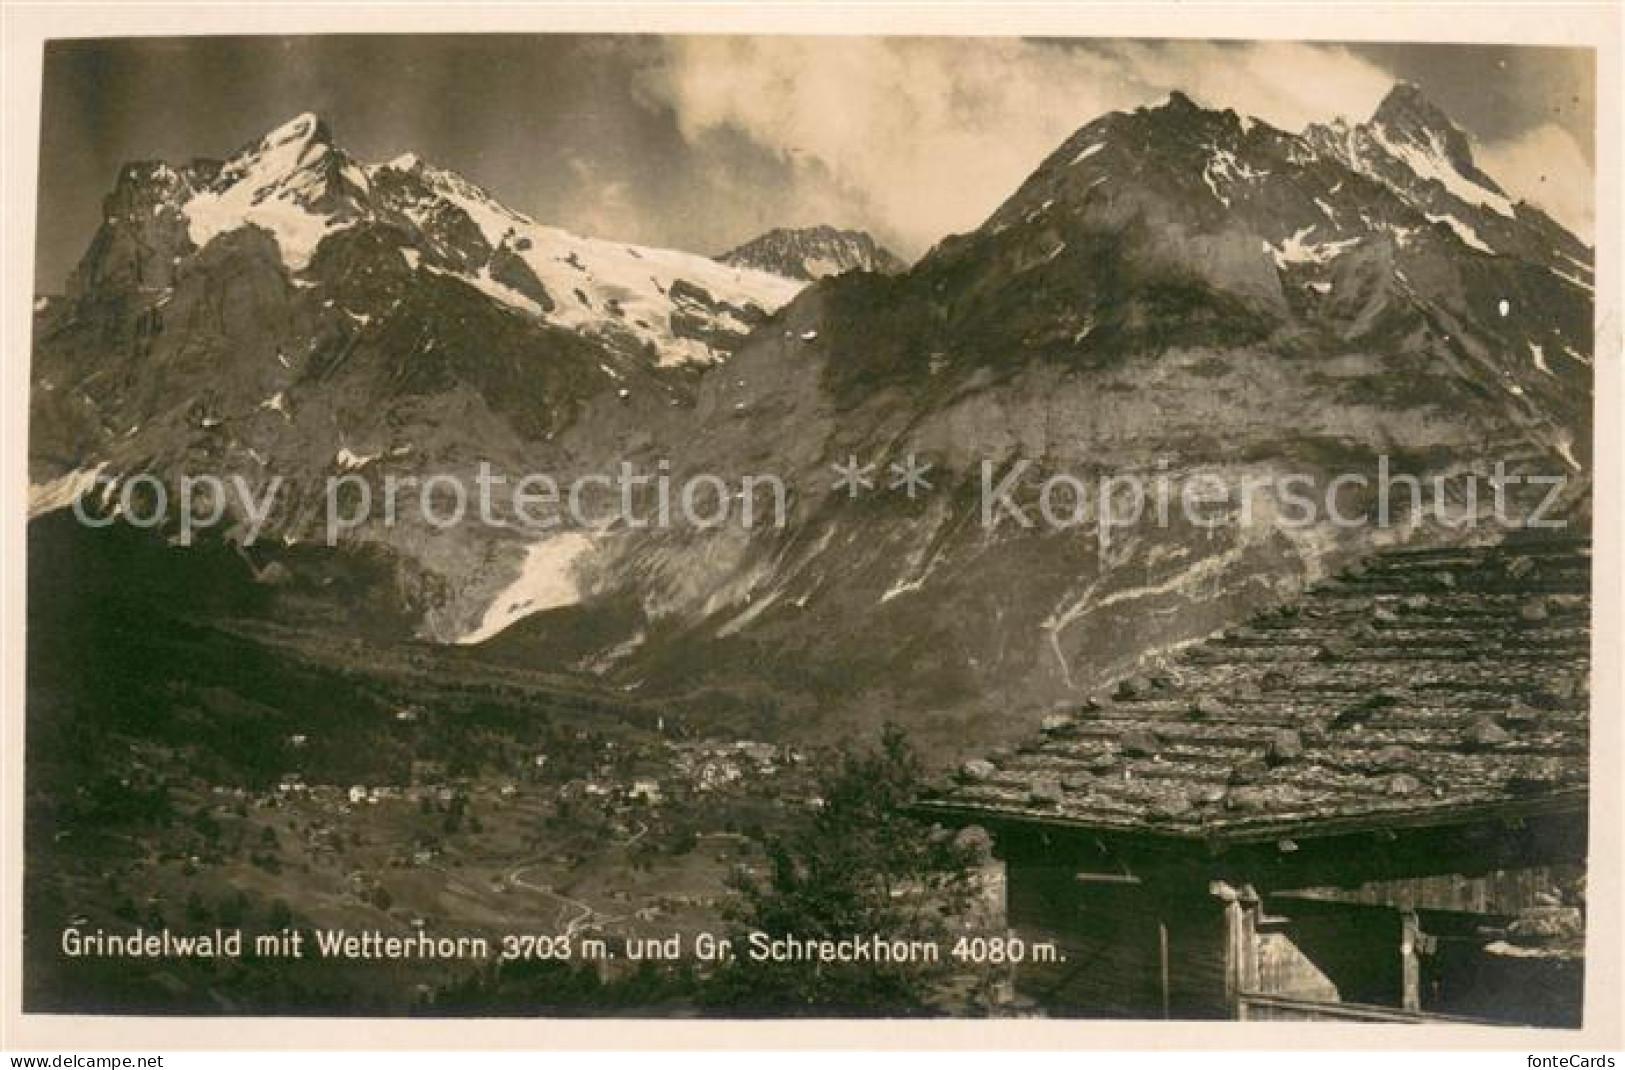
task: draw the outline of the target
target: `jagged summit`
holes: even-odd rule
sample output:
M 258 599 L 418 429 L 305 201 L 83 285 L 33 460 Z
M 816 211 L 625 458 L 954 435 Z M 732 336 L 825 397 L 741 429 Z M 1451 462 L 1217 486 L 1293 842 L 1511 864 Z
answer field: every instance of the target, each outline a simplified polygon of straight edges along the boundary
M 856 270 L 896 273 L 906 269 L 907 264 L 880 244 L 866 232 L 820 225 L 800 228 L 776 228 L 718 257 L 719 262 L 764 270 L 787 278 L 807 281 Z
M 201 161 L 181 168 L 155 162 L 125 168 L 105 213 L 103 232 L 75 273 L 74 293 L 85 293 L 87 281 L 119 277 L 148 294 L 169 288 L 178 266 L 221 236 L 250 226 L 270 234 L 285 270 L 298 277 L 310 270 L 325 242 L 372 227 L 390 230 L 413 266 L 459 279 L 510 308 L 542 321 L 595 333 L 627 351 L 653 356 L 659 364 L 715 361 L 757 321 L 792 297 L 799 285 L 779 276 L 741 266 L 726 267 L 704 256 L 584 237 L 538 223 L 457 172 L 432 165 L 411 151 L 379 165 L 359 161 L 335 143 L 329 124 L 315 112 L 304 112 L 243 145 L 222 162 Z
M 332 143 L 332 133 L 330 124 L 324 117 L 313 111 L 306 111 L 295 116 L 280 127 L 274 129 L 262 139 L 263 143 L 274 144 L 284 141 L 299 140 L 310 142 Z
M 1466 141 L 1466 135 L 1443 110 L 1417 84 L 1402 81 L 1395 83 L 1371 115 L 1369 121 L 1395 131 L 1417 134 L 1435 133 Z
M 274 235 L 288 267 L 298 269 L 307 265 L 321 241 L 330 231 L 350 224 L 366 212 L 367 177 L 352 158 L 334 147 L 330 128 L 317 114 L 308 112 L 299 115 L 241 149 L 223 163 L 213 181 L 182 205 L 192 243 L 201 248 L 216 236 L 251 222 Z
M 1174 88 L 1160 108 L 1176 112 L 1194 112 L 1207 110 L 1200 105 L 1184 91 Z
M 1505 196 L 1503 189 L 1476 166 L 1467 134 L 1418 87 L 1410 83 L 1401 82 L 1395 85 L 1373 114 L 1370 125 L 1385 132 L 1390 139 L 1415 147 L 1419 152 L 1440 155 L 1456 171 L 1481 187 Z
M 1434 214 L 1459 218 L 1462 209 L 1483 209 L 1509 220 L 1517 218 L 1518 210 L 1505 191 L 1476 165 L 1468 136 L 1420 88 L 1410 83 L 1395 84 L 1367 122 L 1352 126 L 1342 118 L 1308 127 L 1302 136 L 1315 148 L 1384 183 L 1409 202 Z
M 1200 105 L 1178 92 L 1160 106 L 1104 115 L 1075 132 L 975 232 L 941 242 L 917 268 L 939 273 L 964 292 L 951 311 L 960 339 L 997 335 L 985 323 L 1044 322 L 1021 337 L 1053 361 L 1124 359 L 1171 344 L 1199 347 L 1267 337 L 1274 323 L 1300 322 L 1354 343 L 1449 336 L 1448 347 L 1462 347 L 1480 389 L 1500 394 L 1514 410 L 1549 409 L 1565 413 L 1559 424 L 1586 418 L 1574 403 L 1591 361 L 1592 260 L 1585 246 L 1540 212 L 1513 203 L 1471 164 L 1463 133 L 1413 88 L 1400 87 L 1372 120 L 1355 127 L 1314 126 L 1301 135 Z M 1001 336 L 965 364 L 1009 366 L 1019 351 Z M 1555 435 L 1531 425 L 1530 435 L 1557 456 L 1579 447 L 1567 434 Z

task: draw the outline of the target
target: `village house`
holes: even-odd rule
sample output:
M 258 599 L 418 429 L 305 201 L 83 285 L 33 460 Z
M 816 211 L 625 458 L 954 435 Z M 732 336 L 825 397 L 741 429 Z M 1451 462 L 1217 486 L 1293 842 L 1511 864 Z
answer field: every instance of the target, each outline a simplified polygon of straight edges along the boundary
M 660 803 L 663 799 L 659 781 L 651 777 L 641 777 L 634 779 L 627 792 L 628 799 L 632 801 L 639 801 L 652 805 Z
M 1052 1013 L 1088 1016 L 1414 1021 L 1439 1017 L 1574 1026 L 1581 1014 L 1588 774 L 1590 542 L 1566 539 L 1512 539 L 1491 548 L 1390 550 L 1311 589 L 1301 599 L 1185 651 L 1083 708 L 1045 720 L 1043 738 L 1009 753 L 966 763 L 956 780 L 917 804 L 922 816 L 989 829 L 1007 869 L 1006 920 L 1027 942 L 1055 942 L 1056 960 L 1019 967 L 1017 989 Z

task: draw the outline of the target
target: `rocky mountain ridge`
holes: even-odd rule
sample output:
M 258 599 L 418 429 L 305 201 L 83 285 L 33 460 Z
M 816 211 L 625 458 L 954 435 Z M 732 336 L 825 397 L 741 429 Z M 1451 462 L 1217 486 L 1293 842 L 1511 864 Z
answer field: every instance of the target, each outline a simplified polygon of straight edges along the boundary
M 33 460 L 42 508 L 58 505 L 92 473 L 216 471 L 284 475 L 299 486 L 269 522 L 297 588 L 322 516 L 309 486 L 327 474 L 470 474 L 478 461 L 560 476 L 669 461 L 675 474 L 775 472 L 794 490 L 783 529 L 505 531 L 366 525 L 346 533 L 345 547 L 383 554 L 396 578 L 385 599 L 427 639 L 477 641 L 479 656 L 569 668 L 614 686 L 731 716 L 820 725 L 895 715 L 948 736 L 999 731 L 1024 711 L 1076 700 L 1138 658 L 1188 642 L 1386 542 L 1491 537 L 1427 524 L 1376 529 L 1290 523 L 1278 494 L 1216 530 L 1175 521 L 1112 532 L 1093 508 L 1067 528 L 982 522 L 985 471 L 1026 473 L 1016 494 L 1029 504 L 1045 476 L 1115 473 L 1185 480 L 1371 474 L 1384 456 L 1420 478 L 1455 476 L 1498 459 L 1516 471 L 1566 474 L 1571 511 L 1586 508 L 1591 414 L 1591 251 L 1536 209 L 1512 202 L 1473 164 L 1464 134 L 1403 86 L 1367 122 L 1291 133 L 1175 95 L 1163 106 L 1101 116 L 1067 139 L 977 231 L 947 238 L 905 273 L 848 272 L 805 285 L 731 265 L 576 238 L 508 211 L 466 181 L 409 157 L 367 168 L 334 149 L 320 123 L 304 116 L 226 163 L 127 168 L 69 293 L 36 314 Z M 850 496 L 832 486 L 832 464 L 872 461 L 880 483 L 907 456 L 929 465 L 930 493 Z

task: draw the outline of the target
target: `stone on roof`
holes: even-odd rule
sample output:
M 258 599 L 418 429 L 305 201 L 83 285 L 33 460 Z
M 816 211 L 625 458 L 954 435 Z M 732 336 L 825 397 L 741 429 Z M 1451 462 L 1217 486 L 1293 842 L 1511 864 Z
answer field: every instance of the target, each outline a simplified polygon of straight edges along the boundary
M 1482 812 L 1584 806 L 1589 742 L 1590 540 L 1572 536 L 1513 539 L 1497 547 L 1394 548 L 1307 590 L 1301 598 L 1185 650 L 1170 673 L 1136 672 L 1116 686 L 1114 698 L 1056 730 L 921 803 L 925 810 L 1120 831 L 1207 838 L 1262 836 L 1334 822 L 1338 828 L 1455 823 Z

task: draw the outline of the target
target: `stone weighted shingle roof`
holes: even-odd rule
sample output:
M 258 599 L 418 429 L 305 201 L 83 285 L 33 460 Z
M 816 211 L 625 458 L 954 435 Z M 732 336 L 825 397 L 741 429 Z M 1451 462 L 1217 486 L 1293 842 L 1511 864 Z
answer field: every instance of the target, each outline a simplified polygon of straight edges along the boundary
M 1425 825 L 1584 807 L 1588 756 L 1590 563 L 1588 538 L 1513 539 L 1493 547 L 1390 550 L 1310 589 L 1296 602 L 1261 615 L 1181 653 L 1163 670 L 1122 680 L 1110 695 L 1045 720 L 1043 737 L 1010 753 L 965 763 L 953 784 L 921 800 L 921 811 L 971 820 L 995 818 L 1212 840 L 1251 840 L 1283 835 Z

